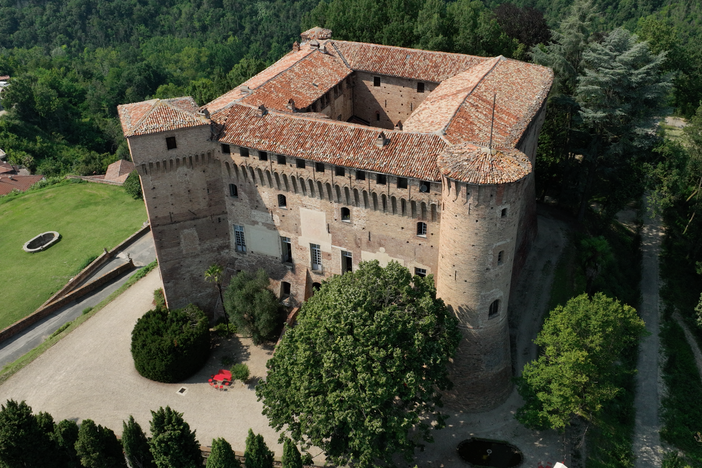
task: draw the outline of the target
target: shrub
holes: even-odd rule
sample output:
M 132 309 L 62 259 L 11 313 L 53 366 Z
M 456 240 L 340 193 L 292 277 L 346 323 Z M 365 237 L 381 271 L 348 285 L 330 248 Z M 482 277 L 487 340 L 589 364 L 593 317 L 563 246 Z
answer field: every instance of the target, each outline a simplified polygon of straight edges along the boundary
M 164 292 L 162 288 L 158 288 L 160 289 L 154 290 L 154 299 L 153 304 L 155 305 L 156 309 L 163 309 L 166 307 L 165 298 Z
M 262 343 L 266 338 L 272 335 L 276 328 L 282 324 L 281 315 L 281 308 L 275 295 L 268 289 L 269 279 L 265 271 L 261 268 L 255 276 L 245 271 L 240 272 L 232 278 L 225 294 L 224 305 L 226 311 L 231 320 L 241 332 L 251 335 L 254 345 Z
M 67 329 L 71 326 L 72 322 L 67 322 L 60 327 L 54 332 L 50 335 L 50 338 L 53 338 L 57 336 Z
M 182 309 L 170 310 L 158 308 L 148 312 L 138 320 L 132 332 L 131 351 L 137 371 L 146 378 L 161 382 L 176 382 L 188 377 L 200 369 L 209 356 L 210 342 L 208 320 L 203 311 L 192 304 Z
M 233 380 L 239 380 L 245 383 L 249 378 L 250 374 L 248 366 L 245 364 L 239 363 L 232 366 L 231 371 Z
M 237 328 L 235 324 L 218 323 L 214 328 L 215 333 L 220 337 L 224 338 L 232 335 L 237 333 Z
M 142 199 L 142 191 L 139 177 L 137 171 L 133 170 L 129 175 L 123 184 L 123 187 L 127 193 L 135 199 Z
M 85 315 L 89 313 L 93 310 L 93 307 L 88 307 L 84 309 L 83 308 L 82 314 Z

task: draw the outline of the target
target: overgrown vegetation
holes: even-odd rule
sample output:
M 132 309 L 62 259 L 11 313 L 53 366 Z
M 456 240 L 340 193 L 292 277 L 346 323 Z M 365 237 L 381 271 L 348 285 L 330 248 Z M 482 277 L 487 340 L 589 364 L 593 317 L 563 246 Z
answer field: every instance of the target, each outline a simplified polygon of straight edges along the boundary
M 176 382 L 188 377 L 200 369 L 209 356 L 210 342 L 208 319 L 202 310 L 191 304 L 181 309 L 170 310 L 163 308 L 157 308 L 148 312 L 138 320 L 132 332 L 131 352 L 137 371 L 146 378 L 161 382 Z

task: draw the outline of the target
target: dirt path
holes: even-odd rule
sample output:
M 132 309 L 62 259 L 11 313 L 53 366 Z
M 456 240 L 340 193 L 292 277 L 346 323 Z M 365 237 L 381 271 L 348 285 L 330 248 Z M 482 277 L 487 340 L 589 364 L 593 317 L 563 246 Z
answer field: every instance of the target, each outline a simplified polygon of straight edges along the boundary
M 660 366 L 659 357 L 659 322 L 660 318 L 659 303 L 659 256 L 662 233 L 660 218 L 650 218 L 646 207 L 646 212 L 642 234 L 642 277 L 641 281 L 642 301 L 639 313 L 646 324 L 646 329 L 652 334 L 641 341 L 637 369 L 637 389 L 635 401 L 636 419 L 633 449 L 636 456 L 635 468 L 652 468 L 661 466 L 662 451 L 659 434 L 660 426 L 658 413 L 660 401 L 660 391 L 661 381 L 659 373 Z

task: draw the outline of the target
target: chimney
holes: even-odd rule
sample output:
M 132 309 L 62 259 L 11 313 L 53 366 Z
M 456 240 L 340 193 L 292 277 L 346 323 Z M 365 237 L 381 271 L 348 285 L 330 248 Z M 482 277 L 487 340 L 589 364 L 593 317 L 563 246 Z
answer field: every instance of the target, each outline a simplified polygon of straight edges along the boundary
M 297 111 L 294 100 L 292 98 L 288 100 L 287 108 L 291 110 L 293 113 Z
M 398 121 L 395 125 L 394 129 L 400 131 L 402 131 L 403 127 L 402 123 L 399 119 Z
M 380 148 L 382 148 L 387 145 L 390 141 L 383 132 L 380 132 L 375 141 L 376 146 Z
M 298 42 L 296 40 L 293 44 L 292 49 L 293 52 L 298 52 L 300 50 L 300 46 Z
M 262 103 L 258 108 L 258 116 L 261 117 L 265 116 L 268 112 L 266 108 Z

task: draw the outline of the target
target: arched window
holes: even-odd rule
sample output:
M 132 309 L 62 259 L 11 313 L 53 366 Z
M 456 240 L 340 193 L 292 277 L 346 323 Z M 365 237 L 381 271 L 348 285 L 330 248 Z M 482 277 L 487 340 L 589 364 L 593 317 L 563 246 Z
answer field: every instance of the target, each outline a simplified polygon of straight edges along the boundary
M 378 198 L 376 193 L 374 191 L 372 194 L 373 210 L 376 211 L 378 210 Z
M 387 198 L 385 194 L 382 194 L 381 197 L 381 207 L 383 212 L 387 212 Z
M 500 302 L 499 300 L 495 300 L 490 304 L 488 318 L 492 318 L 497 316 L 499 313 L 499 308 Z
M 350 222 L 350 212 L 349 208 L 345 207 L 342 207 L 341 210 L 341 220 L 345 222 Z
M 427 229 L 427 224 L 423 222 L 418 222 L 417 225 L 417 236 L 424 237 L 426 237 Z
M 504 251 L 499 251 L 498 255 L 497 260 L 498 265 L 502 265 L 504 262 Z
M 286 297 L 290 295 L 291 289 L 291 285 L 289 282 L 283 281 L 281 283 L 281 297 Z
M 238 189 L 236 185 L 234 184 L 229 184 L 229 187 L 230 197 L 234 198 L 238 198 Z
M 342 203 L 341 196 L 341 190 L 339 186 L 337 185 L 335 185 L 336 198 L 336 202 L 338 203 Z
M 322 199 L 324 198 L 324 194 L 322 182 L 319 181 L 317 182 L 318 196 L 321 200 Z
M 260 168 L 256 169 L 256 170 L 259 182 L 261 185 L 265 186 L 265 181 L 263 177 L 263 174 Z
M 287 204 L 286 197 L 285 195 L 279 194 L 278 197 L 278 206 L 281 208 L 287 208 Z
M 309 192 L 311 197 L 314 197 L 315 195 L 315 189 L 314 184 L 312 180 L 308 179 Z

